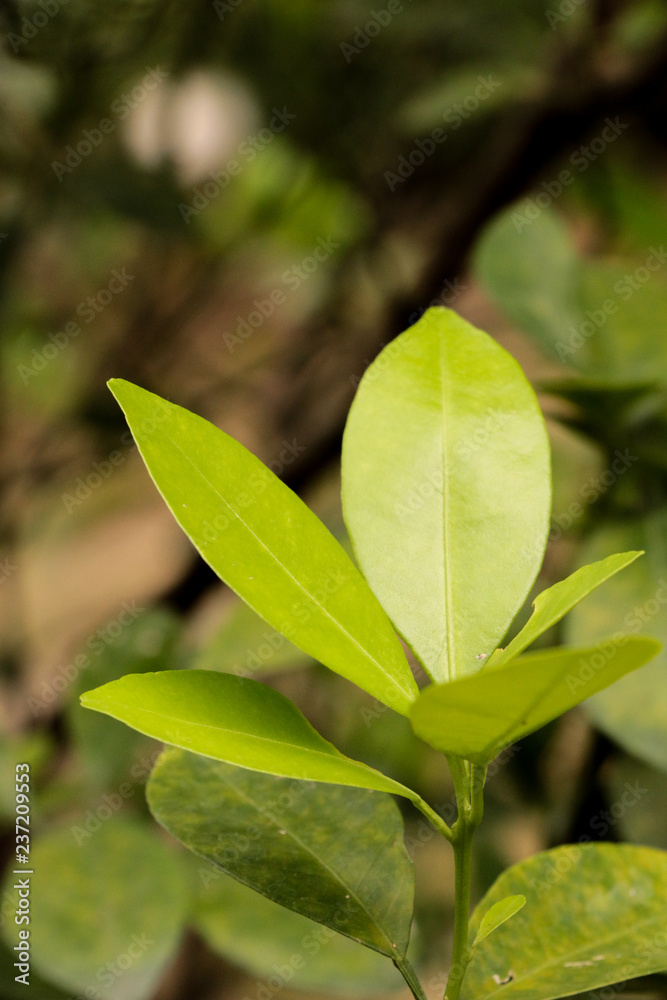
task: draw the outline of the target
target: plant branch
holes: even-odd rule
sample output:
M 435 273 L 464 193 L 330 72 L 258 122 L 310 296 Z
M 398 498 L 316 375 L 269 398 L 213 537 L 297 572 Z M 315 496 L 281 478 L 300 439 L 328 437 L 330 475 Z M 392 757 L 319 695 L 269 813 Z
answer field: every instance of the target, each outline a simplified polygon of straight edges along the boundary
M 483 815 L 483 794 L 486 776 L 486 768 L 455 757 L 447 757 L 455 787 L 458 811 L 458 817 L 453 830 L 453 843 L 455 862 L 455 912 L 452 962 L 444 1000 L 458 1000 L 465 973 L 473 952 L 468 946 L 472 865 L 472 852 L 474 835 Z

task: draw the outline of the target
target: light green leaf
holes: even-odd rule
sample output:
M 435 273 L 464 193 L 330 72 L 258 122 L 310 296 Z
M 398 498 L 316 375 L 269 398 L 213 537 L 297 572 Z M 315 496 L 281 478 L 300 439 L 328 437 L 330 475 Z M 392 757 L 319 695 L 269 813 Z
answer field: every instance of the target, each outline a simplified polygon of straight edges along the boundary
M 146 825 L 127 821 L 117 816 L 96 830 L 87 831 L 83 820 L 47 832 L 34 840 L 32 855 L 30 938 L 32 962 L 38 974 L 61 988 L 105 1000 L 143 1000 L 152 996 L 169 960 L 174 957 L 184 925 L 187 902 L 186 883 L 176 857 Z M 15 946 L 17 929 L 12 920 L 5 925 L 4 937 L 10 947 Z M 4 888 L 10 891 L 17 877 L 10 875 Z
M 581 560 L 598 559 L 621 547 L 644 548 L 646 555 L 608 583 L 603 591 L 592 594 L 584 607 L 575 609 L 566 623 L 566 641 L 574 643 L 594 642 L 615 629 L 654 634 L 665 643 L 667 639 L 667 509 L 662 509 L 643 519 L 606 525 L 595 532 L 585 543 L 580 553 Z M 656 660 L 639 673 L 631 675 L 586 703 L 586 712 L 597 726 L 633 754 L 663 770 L 667 770 L 667 653 L 663 650 Z
M 489 662 L 489 667 L 506 663 L 521 653 L 540 636 L 560 620 L 590 593 L 615 574 L 636 560 L 643 552 L 629 552 L 611 556 L 606 559 L 579 569 L 565 580 L 561 581 L 539 595 L 534 602 L 534 613 L 521 631 L 504 650 L 499 650 L 494 653 Z
M 197 670 L 183 670 L 126 676 L 83 695 L 81 701 L 84 706 L 105 713 L 150 736 L 172 745 L 246 768 L 281 776 L 355 786 L 400 794 L 415 800 L 418 795 L 365 764 L 347 758 L 316 732 L 292 702 L 263 683 L 234 675 Z
M 527 903 L 524 895 L 511 895 L 494 903 L 483 916 L 472 945 L 473 949 L 490 934 L 519 911 Z
M 573 242 L 559 214 L 552 210 L 542 211 L 538 217 L 529 218 L 526 212 L 527 200 L 518 202 L 497 216 L 483 232 L 474 252 L 473 265 L 476 276 L 508 318 L 533 337 L 550 358 L 581 366 L 587 359 L 587 341 L 579 351 L 570 350 L 570 341 L 580 328 L 584 318 L 580 303 L 580 277 L 582 265 Z
M 343 506 L 359 565 L 394 623 L 434 680 L 440 682 L 475 673 L 500 641 L 526 597 L 540 567 L 549 527 L 550 495 L 549 447 L 544 422 L 533 392 L 516 361 L 494 341 L 449 310 L 434 308 L 382 352 L 364 375 L 348 418 L 343 447 Z
M 213 950 L 235 965 L 240 965 L 251 974 L 266 979 L 278 975 L 290 990 L 346 995 L 365 995 L 399 989 L 404 984 L 398 972 L 385 956 L 369 949 L 278 904 L 225 874 L 213 865 L 197 859 L 197 885 L 193 925 Z
M 188 848 L 242 882 L 276 902 L 392 958 L 404 958 L 408 946 L 414 899 L 414 871 L 403 841 L 403 822 L 392 798 L 345 787 L 330 787 L 261 775 L 178 751 L 168 751 L 159 759 L 147 786 L 147 797 L 153 816 Z
M 501 749 L 539 728 L 631 671 L 645 664 L 661 650 L 661 644 L 654 639 L 622 636 L 621 640 L 584 648 L 561 648 L 529 654 L 497 667 L 492 666 L 477 675 L 443 685 L 432 685 L 424 690 L 412 709 L 411 720 L 416 733 L 438 750 L 483 764 L 492 760 Z
M 418 690 L 399 641 L 378 602 L 344 550 L 307 506 L 247 449 L 207 421 L 123 380 L 114 379 L 108 384 L 122 408 L 149 471 L 168 506 L 203 558 L 258 614 L 308 654 L 355 683 L 386 704 L 405 715 Z
M 474 934 L 493 904 L 510 893 L 522 893 L 528 900 L 524 909 L 487 939 L 475 950 L 464 981 L 460 1000 L 552 1000 L 667 969 L 667 853 L 640 847 L 602 843 L 564 846 L 534 856 L 503 873 L 472 914 L 471 927 Z

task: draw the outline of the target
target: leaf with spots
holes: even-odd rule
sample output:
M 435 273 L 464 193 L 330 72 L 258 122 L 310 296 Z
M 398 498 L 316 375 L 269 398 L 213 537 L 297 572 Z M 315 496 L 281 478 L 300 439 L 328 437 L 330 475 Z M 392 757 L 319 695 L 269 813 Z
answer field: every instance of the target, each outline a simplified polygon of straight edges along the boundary
M 554 1000 L 667 969 L 667 853 L 649 848 L 602 843 L 563 846 L 541 853 L 504 871 L 474 911 L 471 921 L 471 937 L 475 936 L 493 906 L 509 894 L 523 894 L 527 905 L 477 946 L 464 979 L 461 1000 Z
M 218 868 L 276 902 L 396 960 L 404 960 L 408 944 L 413 910 L 414 886 L 413 867 L 403 841 L 403 822 L 392 797 L 375 792 L 274 777 L 242 769 L 178 750 L 168 750 L 159 759 L 147 786 L 147 798 L 153 815 L 176 839 Z

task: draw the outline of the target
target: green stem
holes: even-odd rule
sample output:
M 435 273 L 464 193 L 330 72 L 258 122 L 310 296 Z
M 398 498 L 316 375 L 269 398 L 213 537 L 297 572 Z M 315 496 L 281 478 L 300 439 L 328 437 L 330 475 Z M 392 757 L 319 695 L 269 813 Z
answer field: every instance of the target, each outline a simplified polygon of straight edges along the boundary
M 407 959 L 401 959 L 395 958 L 394 963 L 399 972 L 400 972 L 416 1000 L 428 1000 L 419 980 Z
M 458 1000 L 464 976 L 471 956 L 468 945 L 472 860 L 472 848 L 475 828 L 462 811 L 456 825 L 457 835 L 454 845 L 455 865 L 455 914 L 452 962 L 444 1000 Z
M 481 821 L 483 813 L 483 793 L 486 774 L 486 769 L 454 757 L 447 757 L 455 787 L 459 817 L 453 829 L 453 843 L 455 862 L 455 912 L 452 962 L 444 1000 L 459 1000 L 462 984 L 472 953 L 468 945 L 472 865 L 472 851 L 475 832 Z

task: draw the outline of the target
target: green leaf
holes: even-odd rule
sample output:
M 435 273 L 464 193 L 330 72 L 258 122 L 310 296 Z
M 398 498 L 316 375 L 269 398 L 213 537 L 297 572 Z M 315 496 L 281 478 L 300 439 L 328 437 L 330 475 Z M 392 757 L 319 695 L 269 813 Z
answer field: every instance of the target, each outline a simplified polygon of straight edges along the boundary
M 592 594 L 584 607 L 575 609 L 566 623 L 566 641 L 578 644 L 592 642 L 618 628 L 634 633 L 653 633 L 665 643 L 667 638 L 667 509 L 662 509 L 643 519 L 608 524 L 599 529 L 585 542 L 580 553 L 581 560 L 598 559 L 621 547 L 644 548 L 647 555 L 608 583 L 603 591 Z M 656 660 L 639 673 L 630 675 L 586 703 L 586 712 L 596 725 L 631 753 L 663 770 L 667 770 L 667 652 L 663 651 Z
M 550 495 L 549 447 L 544 422 L 533 392 L 516 361 L 493 340 L 447 309 L 429 309 L 417 324 L 389 345 L 366 371 L 349 414 L 343 445 L 343 508 L 360 567 L 397 628 L 436 682 L 475 673 L 500 640 L 526 597 L 540 567 L 549 527 Z
M 109 715 L 156 739 L 187 750 L 246 768 L 281 776 L 355 786 L 400 794 L 415 800 L 418 795 L 365 764 L 347 758 L 316 732 L 292 702 L 263 683 L 234 675 L 196 670 L 183 670 L 126 676 L 81 696 L 82 705 Z
M 302 650 L 405 715 L 418 690 L 399 641 L 378 602 L 341 546 L 305 504 L 247 449 L 207 421 L 123 380 L 114 379 L 108 384 L 124 412 L 145 463 L 168 506 L 203 558 L 256 612 Z
M 184 924 L 187 904 L 186 882 L 175 857 L 147 826 L 117 817 L 91 833 L 75 822 L 49 831 L 34 840 L 31 857 L 30 949 L 35 970 L 43 977 L 63 989 L 107 1000 L 141 1000 L 152 996 L 169 960 L 175 955 Z M 5 926 L 4 937 L 11 948 L 17 943 L 17 929 L 13 921 Z M 10 874 L 4 887 L 9 892 L 17 877 Z
M 398 972 L 385 956 L 371 950 L 276 903 L 200 859 L 197 864 L 198 875 L 193 925 L 212 949 L 233 964 L 241 966 L 251 974 L 266 979 L 277 976 L 292 990 L 350 995 L 369 994 L 400 989 L 402 981 Z
M 667 854 L 648 848 L 601 843 L 559 847 L 532 857 L 503 873 L 475 910 L 470 923 L 474 934 L 493 905 L 509 893 L 523 893 L 527 901 L 525 908 L 476 949 L 464 979 L 461 1000 L 552 1000 L 667 969 Z
M 527 655 L 500 666 L 492 666 L 477 675 L 443 685 L 433 685 L 425 689 L 413 707 L 411 718 L 416 734 L 442 752 L 465 758 L 482 765 L 492 760 L 500 750 L 544 725 L 619 678 L 645 664 L 661 650 L 661 644 L 654 639 L 623 636 L 616 642 L 611 641 L 587 648 L 560 648 Z
M 496 217 L 483 232 L 474 252 L 473 265 L 476 275 L 507 317 L 532 336 L 550 358 L 580 365 L 586 361 L 587 347 L 568 354 L 569 339 L 579 329 L 584 318 L 580 303 L 580 285 L 581 263 L 571 238 L 558 212 L 545 210 L 537 218 L 527 219 L 524 202 L 518 202 Z
M 481 921 L 472 945 L 473 949 L 490 934 L 519 911 L 527 903 L 524 895 L 511 895 L 494 903 L 484 915 Z
M 153 816 L 188 848 L 242 882 L 276 902 L 392 958 L 404 958 L 408 946 L 414 899 L 414 871 L 403 841 L 403 822 L 392 798 L 344 787 L 330 787 L 261 775 L 178 751 L 167 751 L 159 760 L 147 785 L 147 797 Z
M 494 653 L 489 662 L 489 667 L 506 663 L 521 653 L 541 635 L 559 621 L 584 598 L 608 579 L 637 559 L 643 552 L 629 552 L 611 556 L 606 559 L 579 569 L 568 578 L 556 584 L 539 595 L 534 602 L 534 613 L 521 631 L 504 650 L 499 650 Z

